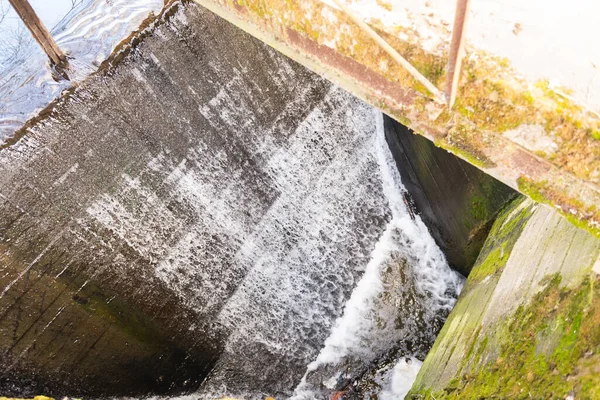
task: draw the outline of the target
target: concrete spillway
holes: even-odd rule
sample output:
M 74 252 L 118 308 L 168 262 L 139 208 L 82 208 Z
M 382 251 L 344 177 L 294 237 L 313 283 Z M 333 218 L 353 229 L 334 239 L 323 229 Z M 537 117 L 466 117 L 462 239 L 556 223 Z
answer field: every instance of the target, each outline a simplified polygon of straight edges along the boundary
M 396 356 L 424 356 L 460 288 L 461 280 L 450 269 L 422 223 L 411 219 L 401 198 L 402 187 L 385 144 L 381 115 L 374 109 L 200 7 L 191 5 L 169 11 L 170 21 L 157 27 L 120 65 L 89 78 L 53 106 L 53 110 L 23 130 L 0 151 L 0 312 L 1 392 L 20 396 L 46 392 L 56 395 L 137 395 L 199 391 L 199 395 L 291 396 L 312 361 L 327 365 L 319 356 L 345 346 L 349 358 L 357 348 L 329 338 L 333 327 L 367 322 L 342 318 L 347 299 L 359 297 L 345 309 L 368 321 L 377 312 L 359 305 L 381 295 L 392 306 L 396 295 L 411 299 L 403 309 L 395 307 L 386 330 L 390 342 L 362 349 L 365 363 L 399 346 L 393 341 L 414 332 L 420 338 Z M 352 293 L 366 270 L 370 271 L 367 292 Z M 402 273 L 384 278 L 385 269 Z M 404 310 L 397 331 L 394 320 Z

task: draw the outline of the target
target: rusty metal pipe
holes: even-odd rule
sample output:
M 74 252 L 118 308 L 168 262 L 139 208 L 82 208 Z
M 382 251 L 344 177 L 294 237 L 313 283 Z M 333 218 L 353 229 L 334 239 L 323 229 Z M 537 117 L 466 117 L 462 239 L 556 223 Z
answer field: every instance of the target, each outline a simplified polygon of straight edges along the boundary
M 448 107 L 452 108 L 456 98 L 461 69 L 462 59 L 464 55 L 465 30 L 470 3 L 470 0 L 457 0 L 456 9 L 448 61 L 446 84 L 446 98 L 448 102 Z

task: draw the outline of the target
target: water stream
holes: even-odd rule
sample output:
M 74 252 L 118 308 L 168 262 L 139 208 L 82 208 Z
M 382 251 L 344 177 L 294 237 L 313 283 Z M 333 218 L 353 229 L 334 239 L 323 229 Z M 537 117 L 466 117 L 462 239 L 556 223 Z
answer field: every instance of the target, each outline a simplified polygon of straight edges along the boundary
M 377 126 L 377 152 L 383 189 L 392 214 L 392 218 L 376 245 L 362 278 L 358 283 L 345 307 L 343 316 L 337 320 L 317 358 L 308 365 L 307 371 L 296 391 L 295 399 L 310 399 L 324 397 L 328 391 L 319 390 L 318 386 L 333 390 L 348 391 L 351 381 L 361 374 L 374 374 L 368 379 L 377 386 L 374 390 L 379 393 L 379 399 L 403 398 L 410 388 L 423 359 L 462 288 L 463 278 L 449 268 L 442 253 L 418 215 L 413 219 L 403 199 L 403 188 L 400 177 L 385 141 L 382 118 L 379 114 L 376 118 Z M 381 363 L 379 370 L 372 370 L 374 363 L 391 352 L 392 361 Z M 321 369 L 325 374 L 314 374 Z
M 401 179 L 385 141 L 382 114 L 333 87 L 322 103 L 309 114 L 284 147 L 270 153 L 267 164 L 278 185 L 280 195 L 250 234 L 245 236 L 233 259 L 244 265 L 247 271 L 233 294 L 221 304 L 217 320 L 229 333 L 224 352 L 198 392 L 189 398 L 215 399 L 224 395 L 246 399 L 263 399 L 267 397 L 303 399 L 328 399 L 337 392 L 377 395 L 381 400 L 403 398 L 462 287 L 463 278 L 449 268 L 443 255 L 418 216 L 414 219 L 406 208 Z M 245 231 L 244 225 L 236 226 L 225 218 L 224 227 L 230 227 L 232 235 Z M 180 280 L 170 280 L 170 285 L 186 285 Z M 352 127 L 351 131 L 339 131 L 339 125 Z M 268 136 L 262 144 L 270 147 Z
M 38 138 L 20 142 L 21 152 L 0 161 L 20 172 L 28 157 L 45 167 L 44 157 L 60 153 L 64 159 L 46 183 L 49 193 L 64 189 L 64 201 L 48 205 L 45 217 L 54 226 L 56 220 L 68 221 L 72 239 L 80 265 L 99 265 L 89 279 L 101 273 L 111 278 L 103 282 L 135 304 L 145 304 L 153 313 L 165 299 L 186 317 L 163 318 L 175 333 L 189 342 L 190 355 L 207 351 L 206 366 L 192 384 L 200 389 L 188 399 L 215 399 L 227 396 L 243 399 L 285 398 L 328 399 L 337 392 L 397 399 L 405 393 L 459 293 L 463 279 L 450 269 L 424 224 L 406 209 L 401 179 L 388 148 L 380 112 L 196 6 L 179 10 L 172 20 L 144 42 L 132 60 L 109 79 L 91 78 L 69 109 L 76 121 L 50 120 Z M 84 35 L 70 44 L 85 43 L 86 31 L 72 21 L 56 39 L 66 45 L 71 31 Z M 103 238 L 97 248 L 78 242 L 87 237 Z M 119 24 L 104 31 L 111 38 L 124 27 Z M 48 97 L 33 97 L 23 102 L 44 104 Z M 63 203 L 78 209 L 63 216 Z M 4 92 L 0 82 L 0 96 L 9 98 L 18 92 Z M 67 132 L 77 143 L 64 139 Z M 137 18 L 145 14 L 135 7 Z M 89 181 L 99 183 L 90 190 Z

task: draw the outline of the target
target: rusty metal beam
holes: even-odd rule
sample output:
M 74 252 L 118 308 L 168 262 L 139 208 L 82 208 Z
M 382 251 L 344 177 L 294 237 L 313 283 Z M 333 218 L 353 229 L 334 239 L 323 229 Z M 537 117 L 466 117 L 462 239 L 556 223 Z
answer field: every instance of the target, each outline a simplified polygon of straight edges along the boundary
M 52 36 L 41 21 L 27 0 L 9 0 L 10 3 L 19 16 L 40 46 L 47 55 L 53 64 L 58 65 L 66 61 L 66 57 L 54 40 Z
M 448 62 L 446 85 L 446 96 L 450 109 L 455 102 L 460 75 L 462 59 L 464 55 L 465 29 L 470 4 L 470 0 L 457 0 L 455 16 Z

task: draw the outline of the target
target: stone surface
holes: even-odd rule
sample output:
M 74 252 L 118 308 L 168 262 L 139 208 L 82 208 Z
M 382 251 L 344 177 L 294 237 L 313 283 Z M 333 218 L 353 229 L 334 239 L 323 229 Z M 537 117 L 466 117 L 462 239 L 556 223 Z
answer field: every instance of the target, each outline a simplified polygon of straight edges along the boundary
M 600 317 L 600 304 L 598 300 L 598 275 L 592 271 L 600 253 L 600 241 L 587 232 L 574 226 L 552 209 L 520 198 L 506 209 L 496 222 L 456 305 L 426 359 L 408 398 L 414 399 L 520 397 L 532 393 L 543 398 L 565 398 L 570 395 L 580 398 L 596 398 L 598 394 L 597 355 L 600 344 L 600 329 L 596 320 Z
M 402 176 L 403 183 L 414 200 L 418 210 L 439 245 L 444 252 L 450 265 L 465 276 L 469 274 L 497 214 L 517 193 L 507 186 L 443 149 L 437 147 L 428 140 L 388 117 L 385 117 L 386 138 Z

